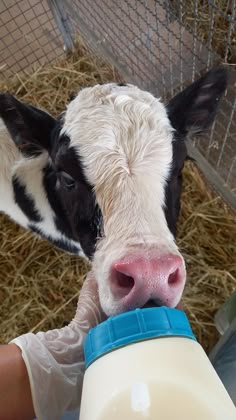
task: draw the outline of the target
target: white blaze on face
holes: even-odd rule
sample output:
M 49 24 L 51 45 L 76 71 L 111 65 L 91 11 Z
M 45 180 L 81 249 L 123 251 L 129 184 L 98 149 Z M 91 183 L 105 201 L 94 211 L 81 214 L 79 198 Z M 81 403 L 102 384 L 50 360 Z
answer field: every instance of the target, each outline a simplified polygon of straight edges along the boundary
M 165 198 L 165 183 L 171 167 L 172 159 L 172 151 L 173 131 L 164 106 L 161 102 L 150 94 L 130 85 L 121 87 L 114 84 L 107 84 L 84 89 L 78 95 L 69 105 L 65 114 L 65 120 L 62 132 L 67 134 L 71 140 L 71 145 L 77 149 L 88 181 L 94 186 L 96 197 L 104 218 L 104 232 L 105 236 L 98 245 L 94 260 L 94 268 L 99 287 L 102 304 L 105 298 L 109 307 L 114 305 L 114 299 L 109 291 L 108 280 L 111 264 L 116 259 L 125 256 L 131 247 L 145 246 L 147 250 L 151 246 L 162 252 L 171 252 L 178 253 L 173 237 L 168 229 L 163 209 Z

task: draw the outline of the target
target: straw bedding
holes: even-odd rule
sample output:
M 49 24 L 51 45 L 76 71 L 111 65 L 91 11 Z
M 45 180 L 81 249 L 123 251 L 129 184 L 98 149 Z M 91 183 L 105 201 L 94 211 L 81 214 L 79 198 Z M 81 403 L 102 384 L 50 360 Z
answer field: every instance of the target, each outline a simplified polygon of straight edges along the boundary
M 17 335 L 30 331 L 34 332 L 63 326 L 73 317 L 81 285 L 89 266 L 81 259 L 62 253 L 46 242 L 25 231 L 2 215 L 0 221 L 0 342 L 4 343 Z M 188 276 L 188 280 L 183 301 L 190 318 L 193 328 L 199 340 L 207 351 L 212 347 L 217 339 L 217 333 L 214 326 L 214 314 L 236 286 L 235 236 L 236 232 L 235 215 L 210 189 L 205 180 L 192 162 L 187 162 L 184 172 L 184 188 L 182 198 L 182 209 L 178 227 L 178 244 L 186 260 Z M 8 90 L 27 102 L 44 108 L 56 116 L 63 110 L 71 95 L 81 87 L 119 79 L 114 69 L 88 53 L 81 44 L 77 52 L 49 67 L 40 68 L 28 75 L 16 75 L 15 79 L 0 82 L 0 90 Z

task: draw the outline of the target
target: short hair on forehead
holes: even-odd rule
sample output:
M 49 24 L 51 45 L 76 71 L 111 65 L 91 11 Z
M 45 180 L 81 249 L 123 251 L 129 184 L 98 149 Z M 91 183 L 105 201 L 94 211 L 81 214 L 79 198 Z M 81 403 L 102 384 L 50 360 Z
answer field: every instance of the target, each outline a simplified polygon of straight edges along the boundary
M 173 131 L 164 105 L 150 93 L 142 91 L 133 85 L 119 87 L 115 84 L 108 84 L 85 89 L 77 97 L 68 107 L 64 119 L 64 124 L 61 133 L 70 136 L 70 144 L 77 152 L 83 166 L 85 175 L 89 182 L 94 188 L 105 222 L 109 219 L 125 209 L 128 203 L 132 204 L 134 196 L 139 197 L 140 206 L 143 199 L 147 201 L 147 207 L 151 207 L 152 195 L 158 196 L 161 207 L 164 202 L 164 185 L 169 173 L 172 160 L 172 149 Z M 157 205 L 153 204 L 154 211 Z

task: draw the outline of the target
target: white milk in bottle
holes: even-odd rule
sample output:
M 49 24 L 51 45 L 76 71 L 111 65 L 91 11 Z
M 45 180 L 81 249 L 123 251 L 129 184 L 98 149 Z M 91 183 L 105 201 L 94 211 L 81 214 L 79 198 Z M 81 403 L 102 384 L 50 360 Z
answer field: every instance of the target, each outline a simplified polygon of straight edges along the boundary
M 90 331 L 86 339 L 84 348 L 85 352 L 86 370 L 84 380 L 81 405 L 80 420 L 236 420 L 236 409 L 233 403 L 205 353 L 193 334 L 185 313 L 179 310 L 161 307 L 138 309 L 110 318 Z

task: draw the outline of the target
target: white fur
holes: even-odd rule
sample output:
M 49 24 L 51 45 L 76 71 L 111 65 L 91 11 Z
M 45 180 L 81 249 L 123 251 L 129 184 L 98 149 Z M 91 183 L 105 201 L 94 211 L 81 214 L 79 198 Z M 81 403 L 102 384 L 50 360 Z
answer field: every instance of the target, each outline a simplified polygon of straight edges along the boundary
M 120 303 L 114 299 L 108 284 L 108 279 L 112 262 L 140 248 L 147 256 L 151 249 L 155 249 L 158 256 L 170 253 L 180 255 L 173 237 L 168 228 L 163 209 L 165 184 L 169 173 L 172 161 L 172 151 L 173 131 L 164 106 L 161 102 L 150 94 L 131 85 L 120 87 L 114 84 L 107 84 L 84 89 L 77 96 L 69 105 L 65 114 L 64 126 L 61 132 L 67 134 L 71 140 L 71 145 L 77 149 L 82 161 L 87 179 L 94 187 L 96 197 L 104 218 L 104 231 L 105 235 L 98 245 L 94 258 L 94 267 L 95 275 L 99 285 L 99 292 L 102 305 L 107 314 L 113 314 L 121 311 Z
M 26 227 L 28 222 L 27 218 L 18 206 L 15 204 L 12 186 L 12 171 L 14 163 L 22 157 L 20 153 L 11 139 L 9 134 L 4 124 L 0 118 L 0 154 L 1 158 L 0 169 L 0 211 L 1 211 L 9 215 L 13 219 L 17 221 L 22 226 Z

